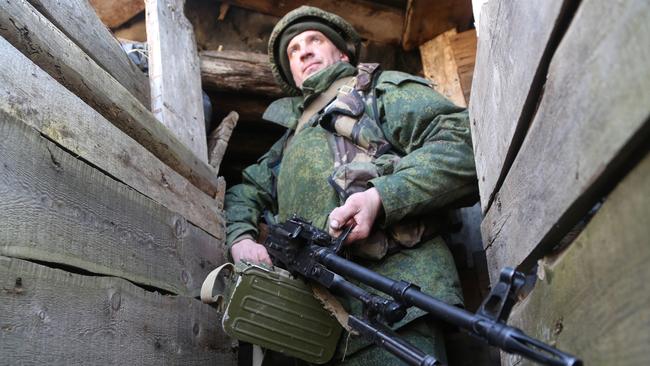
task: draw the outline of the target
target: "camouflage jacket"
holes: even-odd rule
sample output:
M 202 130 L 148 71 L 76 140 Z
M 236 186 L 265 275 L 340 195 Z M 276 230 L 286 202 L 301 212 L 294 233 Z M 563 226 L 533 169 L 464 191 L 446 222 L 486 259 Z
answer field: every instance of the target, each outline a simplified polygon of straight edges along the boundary
M 384 215 L 377 224 L 386 227 L 408 217 L 429 215 L 452 204 L 459 199 L 476 193 L 477 185 L 467 110 L 454 105 L 432 89 L 425 79 L 395 71 L 384 71 L 379 75 L 375 88 L 381 128 L 393 149 L 401 158 L 389 174 L 371 180 L 370 185 L 376 187 L 382 199 Z M 292 137 L 288 146 L 286 135 L 253 165 L 243 171 L 243 183 L 230 188 L 226 193 L 225 206 L 227 218 L 227 246 L 243 236 L 257 237 L 259 220 L 264 210 L 270 210 L 282 222 L 295 213 L 325 230 L 328 214 L 340 204 L 338 195 L 327 181 L 334 168 L 334 158 L 327 141 L 328 132 L 319 125 L 308 124 Z M 462 297 L 453 260 L 444 242 L 439 237 L 390 255 L 380 261 L 363 263 L 371 269 L 388 276 L 417 283 L 424 291 L 450 303 L 462 303 Z M 303 83 L 303 97 L 283 98 L 271 104 L 263 116 L 267 120 L 284 126 L 292 133 L 305 106 L 337 79 L 355 74 L 356 68 L 346 63 L 338 63 L 313 75 Z M 401 324 L 421 314 L 416 311 L 412 311 Z

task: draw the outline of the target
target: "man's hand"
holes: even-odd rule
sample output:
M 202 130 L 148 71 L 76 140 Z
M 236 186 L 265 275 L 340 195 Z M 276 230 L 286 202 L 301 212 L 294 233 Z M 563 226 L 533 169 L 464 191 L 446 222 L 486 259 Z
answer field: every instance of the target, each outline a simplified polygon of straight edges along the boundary
M 349 196 L 344 205 L 337 208 L 332 211 L 329 216 L 329 234 L 335 237 L 342 233 L 344 227 L 355 225 L 354 229 L 350 233 L 345 242 L 346 244 L 350 244 L 356 241 L 364 239 L 368 237 L 376 219 L 383 209 L 381 198 L 376 188 L 371 188 L 365 191 L 353 194 Z
M 250 239 L 244 239 L 231 246 L 230 250 L 231 254 L 235 263 L 242 261 L 244 261 L 255 264 L 262 264 L 271 267 L 273 266 L 269 254 L 264 246 Z

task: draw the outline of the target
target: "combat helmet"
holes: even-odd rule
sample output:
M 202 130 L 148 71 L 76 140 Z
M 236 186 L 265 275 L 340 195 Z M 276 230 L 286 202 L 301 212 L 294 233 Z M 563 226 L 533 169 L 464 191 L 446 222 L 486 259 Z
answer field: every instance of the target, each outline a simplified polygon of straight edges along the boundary
M 351 64 L 355 65 L 358 63 L 358 59 L 361 42 L 358 34 L 350 24 L 338 15 L 324 11 L 318 8 L 309 6 L 302 6 L 287 13 L 276 25 L 271 34 L 268 45 L 268 50 L 273 76 L 284 91 L 293 96 L 301 94 L 300 90 L 295 84 L 288 68 L 288 60 L 286 54 L 286 50 L 280 50 L 280 46 L 282 42 L 283 35 L 286 30 L 299 23 L 316 23 L 326 28 L 324 34 L 343 52 L 349 57 Z

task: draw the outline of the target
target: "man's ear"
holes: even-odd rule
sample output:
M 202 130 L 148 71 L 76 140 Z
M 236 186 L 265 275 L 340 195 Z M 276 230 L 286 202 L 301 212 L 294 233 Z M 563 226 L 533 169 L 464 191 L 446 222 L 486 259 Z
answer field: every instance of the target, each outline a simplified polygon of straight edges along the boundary
M 348 55 L 344 53 L 341 52 L 340 61 L 348 62 L 350 61 Z

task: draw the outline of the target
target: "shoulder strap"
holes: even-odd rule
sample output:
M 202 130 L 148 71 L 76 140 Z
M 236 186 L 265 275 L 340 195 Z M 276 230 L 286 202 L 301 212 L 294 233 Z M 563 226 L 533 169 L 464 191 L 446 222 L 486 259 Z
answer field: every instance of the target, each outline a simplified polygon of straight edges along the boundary
M 355 77 L 350 76 L 350 77 L 341 78 L 332 83 L 329 88 L 322 93 L 306 107 L 299 119 L 296 128 L 296 134 L 303 128 L 304 124 L 308 121 L 335 98 L 339 89 L 345 85 L 354 84 Z

